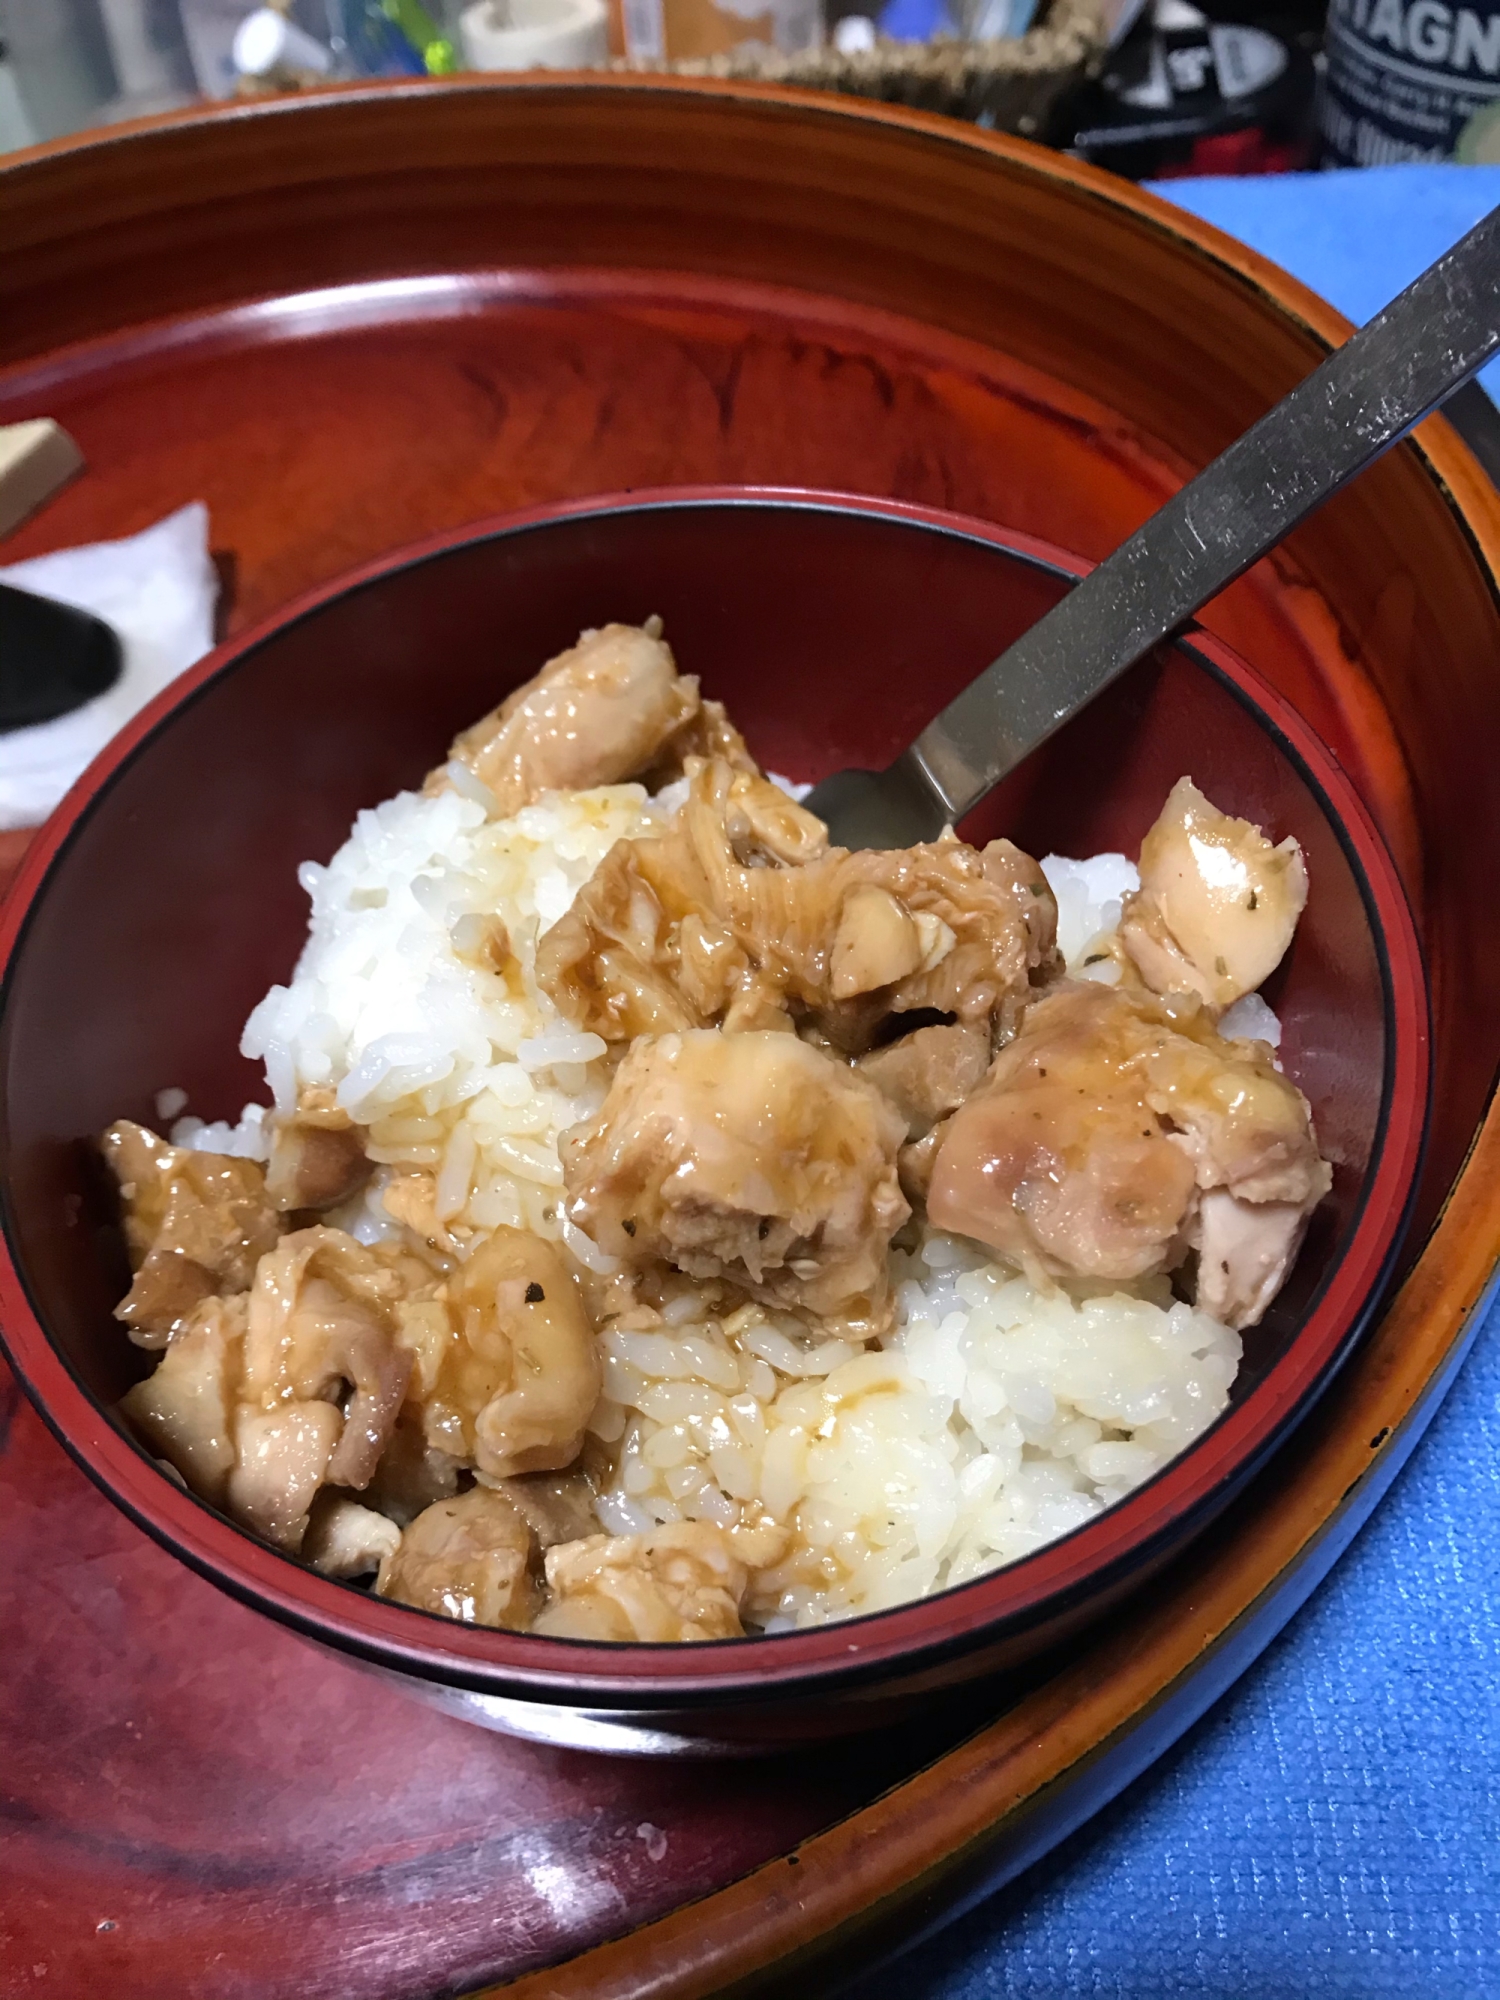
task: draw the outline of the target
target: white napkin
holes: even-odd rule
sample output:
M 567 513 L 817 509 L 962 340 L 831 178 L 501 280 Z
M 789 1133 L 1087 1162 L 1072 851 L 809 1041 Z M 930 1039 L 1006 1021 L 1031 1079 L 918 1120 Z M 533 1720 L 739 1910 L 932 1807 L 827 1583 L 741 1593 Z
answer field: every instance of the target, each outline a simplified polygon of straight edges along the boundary
M 99 615 L 119 633 L 124 655 L 122 676 L 110 690 L 64 717 L 0 736 L 0 830 L 33 825 L 43 820 L 104 745 L 147 701 L 212 648 L 217 578 L 208 553 L 208 508 L 195 501 L 133 537 L 59 551 L 0 568 L 0 580 Z

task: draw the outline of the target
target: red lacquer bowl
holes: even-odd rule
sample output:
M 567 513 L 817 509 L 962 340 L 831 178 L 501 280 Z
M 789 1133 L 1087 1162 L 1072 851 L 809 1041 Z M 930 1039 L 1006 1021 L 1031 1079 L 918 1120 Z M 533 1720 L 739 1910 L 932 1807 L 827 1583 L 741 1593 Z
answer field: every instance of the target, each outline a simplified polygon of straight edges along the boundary
M 1271 686 L 1221 643 L 1199 634 L 1138 667 L 1010 779 L 964 830 L 982 840 L 1003 829 L 1034 853 L 1135 849 L 1175 778 L 1189 772 L 1219 805 L 1303 843 L 1312 885 L 1307 913 L 1269 992 L 1284 1022 L 1283 1061 L 1309 1097 L 1336 1178 L 1288 1286 L 1248 1345 L 1230 1409 L 1189 1451 L 1106 1515 L 1008 1568 L 909 1607 L 804 1633 L 678 1648 L 574 1644 L 459 1626 L 319 1577 L 246 1535 L 167 1478 L 111 1415 L 116 1398 L 148 1367 L 109 1314 L 126 1281 L 118 1233 L 91 1141 L 116 1116 L 151 1119 L 157 1090 L 181 1085 L 204 1116 L 234 1115 L 263 1083 L 236 1051 L 244 1017 L 269 984 L 289 974 L 306 923 L 296 864 L 332 854 L 359 808 L 418 781 L 455 733 L 588 625 L 661 613 L 681 665 L 727 702 L 763 763 L 798 778 L 888 760 L 946 700 L 1054 602 L 1084 565 L 1027 537 L 923 509 L 841 496 L 713 489 L 570 504 L 461 531 L 374 564 L 219 649 L 144 713 L 92 767 L 33 846 L 4 916 L 0 1032 L 6 1099 L 0 1304 L 6 1354 L 62 1443 L 127 1514 L 194 1568 L 245 1602 L 473 1719 L 555 1741 L 638 1750 L 759 1748 L 882 1721 L 922 1693 L 1009 1669 L 1101 1614 L 1207 1525 L 1311 1405 L 1368 1324 L 1393 1266 L 1412 1192 L 1428 1105 L 1428 1017 L 1420 954 L 1402 890 L 1368 814 L 1326 747 Z

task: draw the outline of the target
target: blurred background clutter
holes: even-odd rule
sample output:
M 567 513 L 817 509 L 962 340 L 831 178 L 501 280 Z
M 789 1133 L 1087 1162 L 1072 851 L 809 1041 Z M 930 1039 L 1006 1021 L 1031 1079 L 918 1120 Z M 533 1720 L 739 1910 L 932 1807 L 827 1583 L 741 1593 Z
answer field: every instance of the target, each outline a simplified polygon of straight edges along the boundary
M 1136 179 L 1447 160 L 1500 161 L 1500 0 L 1091 0 L 273 0 L 0 0 L 0 151 L 204 100 L 298 90 L 340 80 L 534 68 L 628 67 L 765 78 L 916 105 L 1029 136 Z

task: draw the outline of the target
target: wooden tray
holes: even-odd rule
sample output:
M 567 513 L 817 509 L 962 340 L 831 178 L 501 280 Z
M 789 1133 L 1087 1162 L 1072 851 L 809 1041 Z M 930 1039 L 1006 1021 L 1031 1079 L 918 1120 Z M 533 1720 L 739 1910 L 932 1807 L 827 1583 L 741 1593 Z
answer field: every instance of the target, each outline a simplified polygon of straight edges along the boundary
M 1099 556 L 1303 371 L 1344 323 L 1280 272 L 1143 194 L 1065 161 L 931 120 L 737 88 L 551 80 L 374 89 L 95 136 L 0 169 L 0 417 L 55 414 L 79 436 L 90 471 L 0 550 L 5 559 L 140 527 L 193 497 L 209 501 L 231 629 L 342 568 L 420 534 L 524 503 L 632 485 L 735 480 L 829 485 L 958 507 Z M 1219 601 L 1206 621 L 1290 691 L 1354 772 L 1403 864 L 1439 979 L 1439 1113 L 1409 1271 L 1382 1324 L 1301 1433 L 1207 1540 L 1109 1627 L 1032 1682 L 873 1741 L 794 1760 L 708 1765 L 581 1758 L 488 1736 L 434 1715 L 215 1594 L 119 1517 L 65 1458 L 6 1377 L 0 1385 L 0 1993 L 390 2000 L 490 1990 L 560 2000 L 825 1991 L 1031 1861 L 1144 1767 L 1225 1688 L 1318 1581 L 1397 1471 L 1456 1369 L 1492 1266 L 1500 1127 L 1482 1127 L 1496 1055 L 1500 938 L 1464 922 L 1473 882 L 1500 854 L 1486 774 L 1500 748 L 1495 682 L 1500 503 L 1448 426 L 1438 421 Z

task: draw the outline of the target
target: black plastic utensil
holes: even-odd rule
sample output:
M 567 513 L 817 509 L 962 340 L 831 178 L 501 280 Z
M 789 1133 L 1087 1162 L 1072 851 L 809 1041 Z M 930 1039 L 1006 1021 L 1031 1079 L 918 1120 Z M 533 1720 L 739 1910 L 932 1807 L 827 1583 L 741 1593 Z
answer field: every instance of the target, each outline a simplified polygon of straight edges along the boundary
M 123 649 L 117 633 L 97 616 L 0 582 L 0 734 L 65 716 L 113 686 L 123 670 Z

